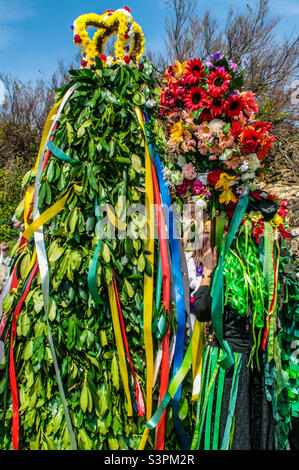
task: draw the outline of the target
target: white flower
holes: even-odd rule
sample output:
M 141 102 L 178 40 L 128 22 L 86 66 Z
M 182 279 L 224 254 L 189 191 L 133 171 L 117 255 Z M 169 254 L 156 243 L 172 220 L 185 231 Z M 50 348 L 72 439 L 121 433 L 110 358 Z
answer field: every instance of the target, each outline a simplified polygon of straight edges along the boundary
M 146 106 L 150 108 L 152 108 L 156 106 L 157 104 L 155 100 L 153 99 L 148 100 L 146 102 Z
M 177 159 L 177 163 L 179 167 L 180 165 L 181 169 L 185 164 L 186 162 L 183 156 L 180 154 Z
M 179 185 L 183 183 L 183 179 L 184 179 L 182 174 L 181 171 L 177 170 L 177 171 L 171 173 L 170 178 L 171 183 L 175 185 Z
M 220 119 L 213 119 L 213 120 L 209 122 L 209 126 L 213 133 L 216 134 L 221 131 L 222 131 L 223 127 L 226 123 L 222 120 Z
M 200 196 L 194 196 L 193 195 L 192 200 L 197 207 L 203 209 L 203 210 L 207 209 L 207 205 L 206 201 L 201 198 Z
M 207 177 L 209 172 L 205 172 L 207 173 L 201 173 L 197 174 L 196 179 L 200 181 L 202 184 L 206 186 L 207 184 Z
M 244 160 L 248 162 L 248 169 L 253 172 L 257 170 L 261 165 L 259 160 L 258 159 L 256 154 L 255 153 L 251 153 L 246 155 L 246 160 Z
M 248 161 L 244 160 L 246 161 L 243 161 L 243 162 L 239 169 L 241 172 L 246 172 L 248 169 Z
M 164 179 L 165 179 L 169 180 L 171 176 L 171 172 L 172 173 L 169 167 L 164 167 L 163 171 L 163 175 Z
M 108 67 L 113 65 L 114 61 L 114 58 L 110 56 L 108 56 L 107 59 L 107 65 Z

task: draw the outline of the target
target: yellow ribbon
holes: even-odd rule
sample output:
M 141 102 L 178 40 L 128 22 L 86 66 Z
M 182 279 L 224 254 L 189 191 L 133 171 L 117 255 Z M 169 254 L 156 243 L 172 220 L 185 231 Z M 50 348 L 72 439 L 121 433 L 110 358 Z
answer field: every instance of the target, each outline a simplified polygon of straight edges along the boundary
M 32 185 L 28 187 L 24 198 L 24 224 L 25 230 L 29 225 L 28 221 L 28 217 L 30 209 L 30 205 L 32 201 L 34 193 L 34 186 Z
M 143 314 L 144 336 L 147 375 L 146 378 L 146 415 L 147 421 L 151 418 L 152 412 L 152 395 L 154 371 L 154 361 L 153 350 L 152 327 L 153 302 L 154 284 L 154 276 L 148 277 L 145 273 L 144 278 L 144 301 Z M 151 253 L 148 258 L 152 268 L 152 273 L 154 273 L 154 247 L 153 224 L 152 212 L 154 205 L 153 182 L 152 178 L 151 159 L 147 143 L 146 135 L 141 111 L 139 107 L 135 107 L 135 111 L 140 125 L 144 135 L 145 153 L 145 204 L 147 216 L 147 222 L 149 233 L 146 249 Z M 149 428 L 145 428 L 139 447 L 139 450 L 143 450 L 147 441 L 149 433 Z
M 115 292 L 113 282 L 108 285 L 108 293 L 114 331 L 116 344 L 117 349 L 119 358 L 119 367 L 122 380 L 127 401 L 128 406 L 127 415 L 129 416 L 133 416 L 133 411 L 130 392 L 128 378 L 126 360 L 122 337 L 121 329 L 120 325 Z
M 71 190 L 69 190 L 63 198 L 62 198 L 44 212 L 33 222 L 27 227 L 23 233 L 23 237 L 28 240 L 29 240 L 33 233 L 37 230 L 44 224 L 50 220 L 62 210 L 66 202 L 68 197 Z
M 58 109 L 62 100 L 61 100 L 55 104 L 50 111 L 47 117 L 43 132 L 43 133 L 39 149 L 35 164 L 34 171 L 36 172 L 38 167 L 41 154 L 44 148 L 46 142 L 49 136 L 50 131 Z M 24 198 L 24 225 L 25 231 L 29 225 L 27 220 L 30 208 L 30 205 L 32 202 L 34 194 L 34 186 L 32 185 L 27 188 Z
M 203 360 L 204 352 L 204 322 L 199 322 L 196 318 L 193 330 L 192 341 L 192 364 L 193 382 L 193 386 L 192 401 L 197 401 L 199 393 L 201 376 Z
M 27 278 L 35 264 L 37 256 L 36 250 L 35 248 L 32 256 L 32 257 L 30 261 L 30 263 L 25 274 L 25 277 L 23 278 L 27 279 Z
M 62 100 L 60 100 L 53 106 L 48 115 L 45 125 L 41 141 L 34 169 L 34 171 L 37 171 L 41 154 L 44 148 L 46 142 L 49 136 L 50 131 L 57 112 Z

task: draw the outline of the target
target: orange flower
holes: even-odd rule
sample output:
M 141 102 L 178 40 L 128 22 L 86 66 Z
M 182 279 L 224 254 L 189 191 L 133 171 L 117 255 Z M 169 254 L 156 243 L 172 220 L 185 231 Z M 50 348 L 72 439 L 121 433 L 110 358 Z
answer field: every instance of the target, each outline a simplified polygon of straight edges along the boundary
M 266 135 L 265 137 L 260 144 L 261 145 L 256 152 L 258 160 L 263 161 L 265 160 L 276 138 L 276 136 L 272 136 Z

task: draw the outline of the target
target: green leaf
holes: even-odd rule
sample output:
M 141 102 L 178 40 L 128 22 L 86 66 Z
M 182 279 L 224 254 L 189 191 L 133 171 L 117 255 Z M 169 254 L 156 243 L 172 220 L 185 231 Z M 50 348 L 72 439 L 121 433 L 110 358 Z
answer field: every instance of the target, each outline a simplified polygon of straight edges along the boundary
M 228 133 L 230 129 L 230 123 L 228 123 L 224 125 L 223 128 L 223 132 L 224 134 L 228 134 Z
M 54 180 L 56 174 L 55 163 L 54 159 L 52 158 L 51 158 L 48 165 L 47 172 L 47 179 L 50 183 L 51 182 Z
M 141 159 L 138 155 L 134 154 L 132 154 L 131 159 L 133 169 L 138 173 L 142 173 L 143 172 L 143 168 Z
M 23 355 L 24 359 L 26 360 L 30 359 L 33 353 L 33 341 L 31 340 L 26 344 Z
M 139 271 L 139 272 L 143 272 L 145 268 L 145 258 L 143 254 L 144 253 L 141 253 L 138 259 L 138 262 L 137 267 Z
M 87 127 L 89 127 L 92 123 L 92 121 L 91 120 L 87 120 L 87 121 L 83 123 L 80 127 L 77 132 L 77 137 L 79 138 L 83 136 Z
M 59 246 L 58 241 L 56 240 L 54 240 L 49 247 L 48 253 L 48 257 L 49 263 L 55 263 L 62 255 L 64 251 L 64 248 Z
M 5 297 L 2 304 L 2 309 L 4 314 L 7 314 L 11 308 L 13 304 L 14 298 L 13 294 L 8 293 Z
M 89 183 L 92 189 L 98 192 L 98 186 L 95 174 L 91 164 L 89 164 L 87 168 L 87 174 Z
M 88 389 L 86 384 L 84 384 L 81 391 L 80 398 L 80 406 L 84 414 L 85 414 L 88 407 L 89 396 Z
M 67 121 L 66 124 L 67 134 L 68 140 L 68 144 L 71 145 L 74 139 L 74 135 L 75 135 L 74 129 L 72 127 L 69 121 Z
M 126 290 L 130 298 L 132 298 L 134 295 L 134 291 L 131 285 L 127 279 L 125 279 L 124 282 L 125 282 Z
M 110 251 L 108 245 L 106 243 L 102 243 L 102 254 L 103 258 L 106 263 L 109 263 L 111 258 L 110 253 Z
M 141 106 L 145 104 L 146 100 L 145 97 L 142 92 L 137 92 L 133 97 L 133 103 L 137 105 L 137 106 Z

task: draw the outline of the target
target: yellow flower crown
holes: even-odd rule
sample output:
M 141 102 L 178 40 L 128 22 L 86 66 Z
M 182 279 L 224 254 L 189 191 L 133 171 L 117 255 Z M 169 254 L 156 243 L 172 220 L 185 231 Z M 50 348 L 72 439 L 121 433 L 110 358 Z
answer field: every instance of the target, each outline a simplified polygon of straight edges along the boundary
M 122 63 L 133 66 L 138 64 L 144 52 L 145 39 L 141 28 L 138 24 L 134 22 L 129 7 L 115 11 L 109 10 L 100 15 L 93 13 L 82 15 L 75 20 L 73 24 L 74 42 L 79 48 L 83 57 L 82 64 L 83 67 L 92 66 L 95 62 L 96 55 L 101 58 L 105 66 L 110 66 L 116 63 Z M 108 38 L 115 34 L 117 35 L 114 51 L 115 56 L 108 56 L 104 55 L 105 45 Z M 98 29 L 90 40 L 87 30 L 88 27 L 94 27 Z

